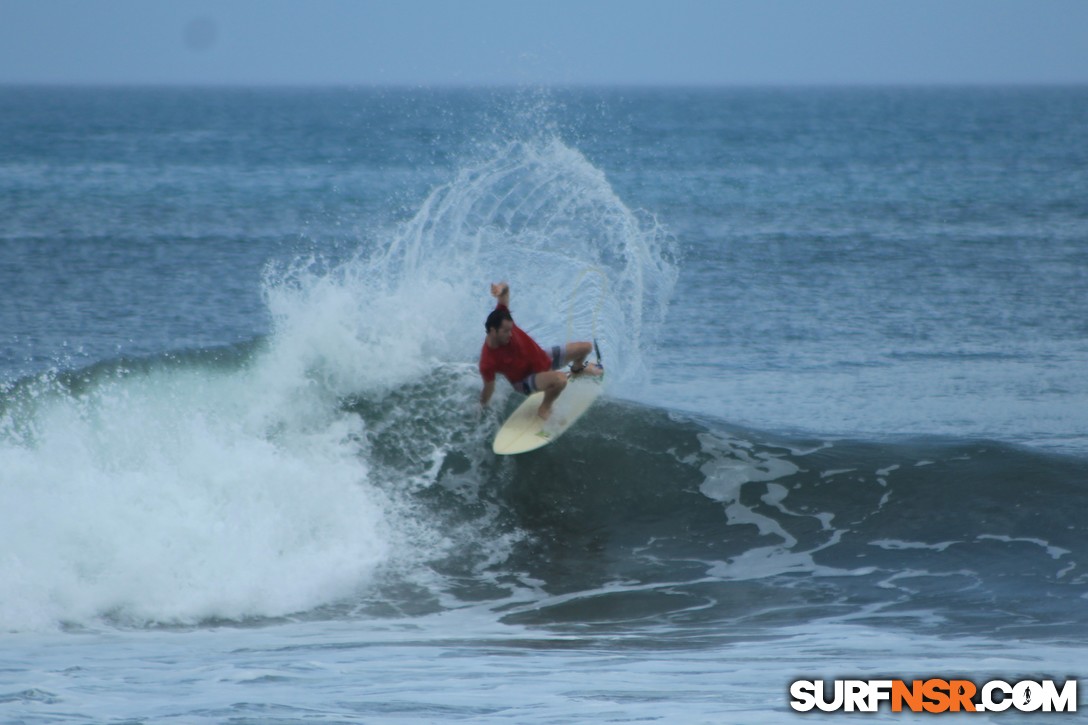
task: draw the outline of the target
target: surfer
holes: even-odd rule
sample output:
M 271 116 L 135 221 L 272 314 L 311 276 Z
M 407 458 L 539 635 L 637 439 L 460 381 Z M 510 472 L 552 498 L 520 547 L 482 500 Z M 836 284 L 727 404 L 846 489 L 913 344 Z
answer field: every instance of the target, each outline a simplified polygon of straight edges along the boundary
M 497 373 L 502 373 L 517 391 L 527 395 L 540 391 L 545 395 L 537 414 L 545 420 L 549 419 L 554 402 L 565 388 L 570 377 L 581 374 L 596 376 L 602 375 L 601 367 L 585 361 L 593 348 L 593 343 L 584 341 L 552 346 L 547 352 L 514 323 L 508 306 L 510 291 L 507 282 L 491 284 L 491 293 L 497 300 L 497 305 L 485 321 L 486 337 L 479 360 L 479 370 L 484 382 L 480 400 L 482 406 L 487 406 L 494 392 Z M 559 368 L 570 363 L 569 373 Z

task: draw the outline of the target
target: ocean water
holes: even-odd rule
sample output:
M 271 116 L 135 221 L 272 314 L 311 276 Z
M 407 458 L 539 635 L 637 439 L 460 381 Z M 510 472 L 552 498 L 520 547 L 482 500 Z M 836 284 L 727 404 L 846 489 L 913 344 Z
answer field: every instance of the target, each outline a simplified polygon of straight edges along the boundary
M 839 89 L 328 90 L 0 88 L 0 723 L 778 722 L 839 720 L 842 715 L 793 713 L 787 690 L 794 679 L 874 678 L 1069 679 L 1088 677 L 1088 89 L 1079 88 Z M 492 456 L 488 442 L 518 397 L 505 389 L 481 412 L 476 364 L 492 280 L 509 279 L 517 322 L 543 343 L 598 337 L 608 372 L 606 395 L 567 436 L 540 451 L 511 459 Z M 971 722 L 1023 722 L 1025 715 L 993 713 Z M 869 720 L 926 720 L 884 711 Z

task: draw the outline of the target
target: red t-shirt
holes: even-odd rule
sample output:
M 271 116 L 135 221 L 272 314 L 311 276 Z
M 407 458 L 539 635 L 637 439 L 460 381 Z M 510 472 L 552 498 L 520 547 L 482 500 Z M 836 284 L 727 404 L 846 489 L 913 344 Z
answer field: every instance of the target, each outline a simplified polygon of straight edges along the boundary
M 493 381 L 497 373 L 501 373 L 512 383 L 520 382 L 532 374 L 549 370 L 552 364 L 551 356 L 528 335 L 515 324 L 510 341 L 507 345 L 496 348 L 490 348 L 485 341 L 480 355 L 479 370 L 485 382 Z M 506 309 L 501 303 L 495 309 Z

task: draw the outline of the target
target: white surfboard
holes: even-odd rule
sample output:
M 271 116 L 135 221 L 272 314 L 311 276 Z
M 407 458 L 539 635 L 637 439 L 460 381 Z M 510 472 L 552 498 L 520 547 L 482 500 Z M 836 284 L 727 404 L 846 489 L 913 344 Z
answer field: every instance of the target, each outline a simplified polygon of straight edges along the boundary
M 544 395 L 541 391 L 531 395 L 511 414 L 497 434 L 493 443 L 493 451 L 500 455 L 514 455 L 535 450 L 554 441 L 567 430 L 585 413 L 601 393 L 603 377 L 580 376 L 571 380 L 554 403 L 551 416 L 546 422 L 536 415 Z

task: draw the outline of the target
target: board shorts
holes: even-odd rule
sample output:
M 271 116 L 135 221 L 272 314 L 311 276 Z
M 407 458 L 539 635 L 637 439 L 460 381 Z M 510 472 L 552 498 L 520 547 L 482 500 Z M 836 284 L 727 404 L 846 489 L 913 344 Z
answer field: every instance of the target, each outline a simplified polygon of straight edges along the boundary
M 536 372 L 526 378 L 513 384 L 513 387 L 519 392 L 528 395 L 540 391 L 536 385 Z M 551 358 L 551 371 L 557 370 L 566 362 L 565 345 L 555 345 L 550 348 Z

